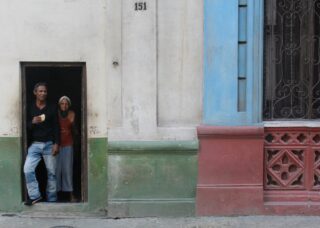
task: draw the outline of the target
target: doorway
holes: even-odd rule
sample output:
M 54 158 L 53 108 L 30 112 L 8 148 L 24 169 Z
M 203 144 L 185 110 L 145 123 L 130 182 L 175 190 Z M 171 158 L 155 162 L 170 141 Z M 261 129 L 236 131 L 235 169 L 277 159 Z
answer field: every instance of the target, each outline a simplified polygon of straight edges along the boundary
M 47 85 L 48 93 L 47 102 L 53 104 L 57 104 L 60 97 L 65 95 L 70 98 L 72 104 L 71 108 L 75 113 L 75 125 L 78 134 L 74 139 L 73 170 L 73 183 L 74 195 L 78 202 L 83 202 L 87 200 L 87 165 L 86 132 L 86 67 L 85 63 L 37 63 L 23 62 L 21 64 L 22 76 L 22 121 L 23 127 L 22 148 L 23 166 L 27 153 L 27 149 L 31 142 L 26 126 L 26 114 L 30 106 L 34 101 L 33 89 L 35 84 L 39 82 L 45 82 Z M 47 175 L 44 163 L 42 160 L 36 170 L 36 174 L 42 196 L 45 196 L 45 192 L 47 180 Z M 60 193 L 58 195 L 58 201 L 68 201 L 67 195 Z M 23 181 L 23 199 L 26 200 L 27 196 L 25 181 Z

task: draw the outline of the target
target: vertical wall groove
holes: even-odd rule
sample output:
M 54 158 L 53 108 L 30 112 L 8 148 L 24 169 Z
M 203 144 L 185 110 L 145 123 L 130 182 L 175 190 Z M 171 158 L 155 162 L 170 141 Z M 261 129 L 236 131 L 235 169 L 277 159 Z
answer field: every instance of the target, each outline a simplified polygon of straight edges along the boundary
M 238 33 L 238 112 L 242 112 L 246 111 L 247 107 L 246 108 L 247 94 L 247 40 L 247 1 L 245 0 L 239 0 L 239 9 L 238 18 L 239 16 L 238 23 L 239 23 L 238 28 L 239 32 Z
M 156 27 L 156 64 L 156 125 L 158 128 L 159 124 L 159 11 L 158 0 L 156 0 L 156 23 L 155 21 Z
M 121 40 L 120 38 L 121 46 L 121 89 L 120 87 L 121 91 L 121 127 L 123 124 L 123 119 L 124 115 L 123 106 L 123 0 L 119 1 L 121 2 L 121 20 L 120 18 L 121 22 Z

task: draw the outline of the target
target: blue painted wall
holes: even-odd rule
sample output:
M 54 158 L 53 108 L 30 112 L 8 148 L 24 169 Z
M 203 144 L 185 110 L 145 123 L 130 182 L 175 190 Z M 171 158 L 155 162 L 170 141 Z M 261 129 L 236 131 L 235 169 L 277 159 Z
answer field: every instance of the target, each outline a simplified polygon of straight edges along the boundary
M 205 125 L 248 125 L 259 124 L 262 120 L 262 89 L 263 55 L 263 0 L 205 0 L 204 5 L 204 103 L 204 107 L 203 120 Z

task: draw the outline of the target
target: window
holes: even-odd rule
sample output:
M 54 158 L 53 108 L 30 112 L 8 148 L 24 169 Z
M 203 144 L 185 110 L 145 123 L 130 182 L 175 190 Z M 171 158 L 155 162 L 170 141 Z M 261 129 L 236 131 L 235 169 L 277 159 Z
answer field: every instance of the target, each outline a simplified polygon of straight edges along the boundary
M 265 0 L 265 25 L 264 29 L 265 33 L 264 70 L 264 93 L 263 114 L 265 120 L 294 119 L 313 119 L 320 118 L 320 0 Z

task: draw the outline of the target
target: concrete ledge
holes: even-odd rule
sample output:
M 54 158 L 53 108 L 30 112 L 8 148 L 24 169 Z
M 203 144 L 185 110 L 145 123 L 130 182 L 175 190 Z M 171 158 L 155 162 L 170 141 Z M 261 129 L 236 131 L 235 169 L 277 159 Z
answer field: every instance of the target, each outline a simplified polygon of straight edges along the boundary
M 231 139 L 236 138 L 246 138 L 244 139 L 252 138 L 256 138 L 258 139 L 263 138 L 264 134 L 264 129 L 263 127 L 251 126 L 199 126 L 197 129 L 198 136 L 200 139 L 203 138 L 207 137 L 214 138 L 222 138 L 226 139 L 231 138 Z
M 128 200 L 124 199 L 118 200 L 110 200 L 108 204 L 108 216 L 113 218 L 118 217 L 170 217 L 185 216 L 187 217 L 195 215 L 195 202 L 193 198 L 189 199 L 180 200 L 182 199 L 175 200 L 161 199 L 139 200 Z
M 307 216 L 315 215 L 319 216 L 320 214 L 320 202 L 313 202 L 309 201 L 305 202 L 294 202 L 290 201 L 292 202 L 268 202 L 264 204 L 264 213 L 262 214 L 269 215 L 309 215 Z
M 22 204 L 21 207 L 23 208 L 23 212 L 19 213 L 23 216 L 34 217 L 62 217 L 83 216 L 87 217 L 94 216 L 105 216 L 106 212 L 103 210 L 88 210 L 90 204 L 86 203 L 53 203 L 41 202 L 31 206 L 26 206 Z

